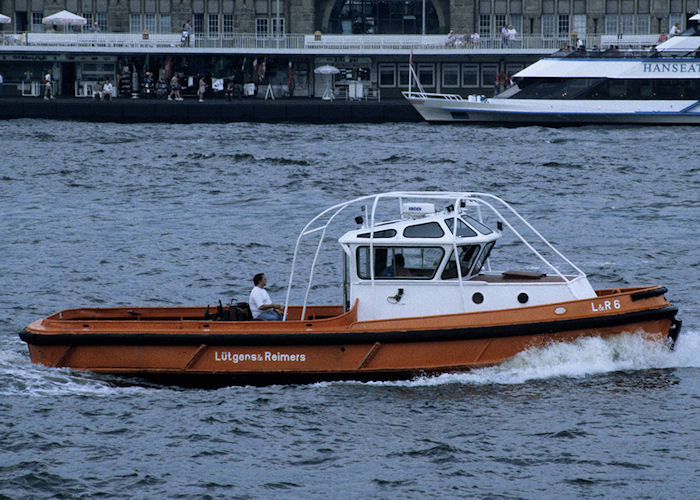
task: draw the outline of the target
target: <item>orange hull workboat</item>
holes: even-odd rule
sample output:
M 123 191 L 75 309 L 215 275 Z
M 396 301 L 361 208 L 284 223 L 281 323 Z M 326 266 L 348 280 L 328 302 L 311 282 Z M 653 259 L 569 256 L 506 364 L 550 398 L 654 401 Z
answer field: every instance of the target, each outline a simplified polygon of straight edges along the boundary
M 466 207 L 491 208 L 520 240 L 521 233 L 501 214 L 503 206 L 518 216 L 505 202 L 493 196 L 474 193 L 388 193 L 359 199 L 332 207 L 308 224 L 300 236 L 322 232 L 339 211 L 357 201 L 373 203 L 372 209 L 364 208 L 371 221 L 339 239 L 345 252 L 345 304 L 285 306 L 285 321 L 253 321 L 246 304 L 233 305 L 209 315 L 209 307 L 101 308 L 68 309 L 32 323 L 19 335 L 28 345 L 32 362 L 54 367 L 67 367 L 190 386 L 308 382 L 320 380 L 382 380 L 458 371 L 496 364 L 528 348 L 590 336 L 609 336 L 628 332 L 661 342 L 675 341 L 680 329 L 676 308 L 663 297 L 667 289 L 659 286 L 593 290 L 583 273 L 564 274 L 539 251 L 531 249 L 553 272 L 514 271 L 498 272 L 490 270 L 490 253 L 502 232 L 502 223 L 492 230 L 483 219 L 466 216 Z M 374 224 L 376 202 L 385 198 L 400 198 L 402 218 L 388 223 Z M 420 198 L 452 201 L 447 210 L 436 211 L 426 203 L 412 202 Z M 314 229 L 310 226 L 325 214 L 329 220 Z M 292 290 L 296 252 L 286 300 Z M 536 233 L 556 255 L 571 263 Z M 399 261 L 406 269 L 396 270 Z

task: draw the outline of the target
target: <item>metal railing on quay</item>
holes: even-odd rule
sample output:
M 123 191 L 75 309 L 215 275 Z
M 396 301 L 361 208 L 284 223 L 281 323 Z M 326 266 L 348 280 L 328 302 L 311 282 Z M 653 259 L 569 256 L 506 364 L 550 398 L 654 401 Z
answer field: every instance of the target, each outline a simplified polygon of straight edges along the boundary
M 187 40 L 181 34 L 139 33 L 103 33 L 27 32 L 19 33 L 4 31 L 0 33 L 1 47 L 82 47 L 118 48 L 129 47 L 148 49 L 171 48 L 186 49 L 232 49 L 329 50 L 428 50 L 448 54 L 476 51 L 504 52 L 526 50 L 554 51 L 576 45 L 577 38 L 564 36 L 546 37 L 539 35 L 516 36 L 514 40 L 505 40 L 500 36 L 481 36 L 477 41 L 465 35 L 450 39 L 445 35 L 378 35 L 292 34 L 265 36 L 253 34 L 237 34 L 225 33 L 198 35 L 193 33 Z M 654 45 L 660 37 L 656 34 L 642 35 L 598 35 L 582 37 L 582 41 L 588 50 L 595 47 L 604 48 L 614 45 L 623 48 L 639 48 Z

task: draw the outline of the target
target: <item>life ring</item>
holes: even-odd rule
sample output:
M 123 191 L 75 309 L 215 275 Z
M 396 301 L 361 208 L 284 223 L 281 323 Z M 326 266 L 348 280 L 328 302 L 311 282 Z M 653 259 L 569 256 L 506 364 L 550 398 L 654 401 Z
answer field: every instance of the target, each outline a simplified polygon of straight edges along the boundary
M 500 85 L 505 85 L 507 80 L 508 80 L 508 76 L 506 73 L 500 72 L 502 73 L 498 73 L 496 77 L 495 82 Z

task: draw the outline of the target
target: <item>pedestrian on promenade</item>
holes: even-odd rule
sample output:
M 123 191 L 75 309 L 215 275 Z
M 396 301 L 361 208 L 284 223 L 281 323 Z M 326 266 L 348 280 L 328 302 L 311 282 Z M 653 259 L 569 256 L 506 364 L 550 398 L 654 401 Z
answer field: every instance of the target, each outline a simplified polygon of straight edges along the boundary
M 45 87 L 44 94 L 44 99 L 46 100 L 50 99 L 54 99 L 52 83 L 52 73 L 50 69 L 44 76 L 44 83 Z
M 170 85 L 171 91 L 168 97 L 168 101 L 173 100 L 181 101 L 184 99 L 180 95 L 180 87 L 179 78 L 176 72 L 171 79 Z

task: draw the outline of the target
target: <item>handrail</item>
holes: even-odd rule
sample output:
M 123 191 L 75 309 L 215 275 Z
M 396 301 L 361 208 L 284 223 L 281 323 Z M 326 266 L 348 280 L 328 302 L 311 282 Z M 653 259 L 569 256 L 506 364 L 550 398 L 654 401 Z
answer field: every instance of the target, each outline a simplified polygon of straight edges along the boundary
M 436 93 L 422 92 L 410 90 L 408 91 L 401 91 L 405 98 L 410 99 L 443 99 L 449 101 L 463 101 L 464 99 L 461 95 L 455 94 L 448 94 Z
M 300 246 L 302 240 L 305 236 L 321 232 L 312 263 L 305 294 L 301 317 L 304 318 L 307 307 L 309 294 L 316 264 L 321 247 L 325 238 L 327 228 L 340 213 L 348 207 L 372 199 L 372 208 L 370 214 L 364 214 L 368 217 L 369 245 L 373 247 L 373 234 L 376 227 L 376 210 L 380 200 L 395 198 L 401 203 L 404 198 L 416 198 L 448 201 L 454 203 L 456 217 L 462 203 L 485 207 L 491 210 L 498 219 L 504 223 L 531 252 L 565 282 L 571 287 L 575 278 L 586 277 L 585 273 L 559 251 L 538 231 L 529 223 L 509 204 L 499 197 L 488 193 L 474 192 L 406 192 L 396 191 L 363 196 L 334 205 L 324 210 L 310 220 L 304 227 L 297 238 L 294 251 L 285 301 L 285 308 L 284 319 L 286 320 Z M 574 279 L 570 279 L 532 245 L 525 238 L 493 203 L 501 205 L 505 209 L 528 229 L 545 245 L 567 264 L 576 271 L 577 275 Z M 454 239 L 453 244 L 460 286 L 462 286 L 462 278 L 456 248 L 456 239 L 457 225 L 455 219 Z M 370 280 L 374 286 L 374 274 L 373 251 L 370 249 Z M 327 220 L 321 220 L 327 216 Z
M 397 50 L 403 51 L 418 50 L 455 54 L 486 51 L 504 53 L 525 50 L 538 50 L 555 52 L 563 47 L 572 45 L 572 38 L 567 36 L 520 35 L 506 46 L 500 35 L 481 36 L 478 42 L 453 43 L 444 35 L 349 35 L 323 34 L 319 36 L 303 34 L 261 35 L 253 33 L 239 33 L 191 34 L 189 46 L 182 46 L 180 33 L 150 33 L 147 37 L 140 33 L 101 32 L 95 33 L 47 32 L 23 32 L 1 31 L 0 35 L 1 45 L 22 46 L 26 45 L 43 46 L 81 47 L 96 44 L 101 47 L 116 48 L 127 46 L 150 47 L 176 47 L 184 49 L 220 48 L 241 49 L 264 49 Z M 588 49 L 608 43 L 620 43 L 637 47 L 650 44 L 659 34 L 644 35 L 590 35 L 581 37 Z

